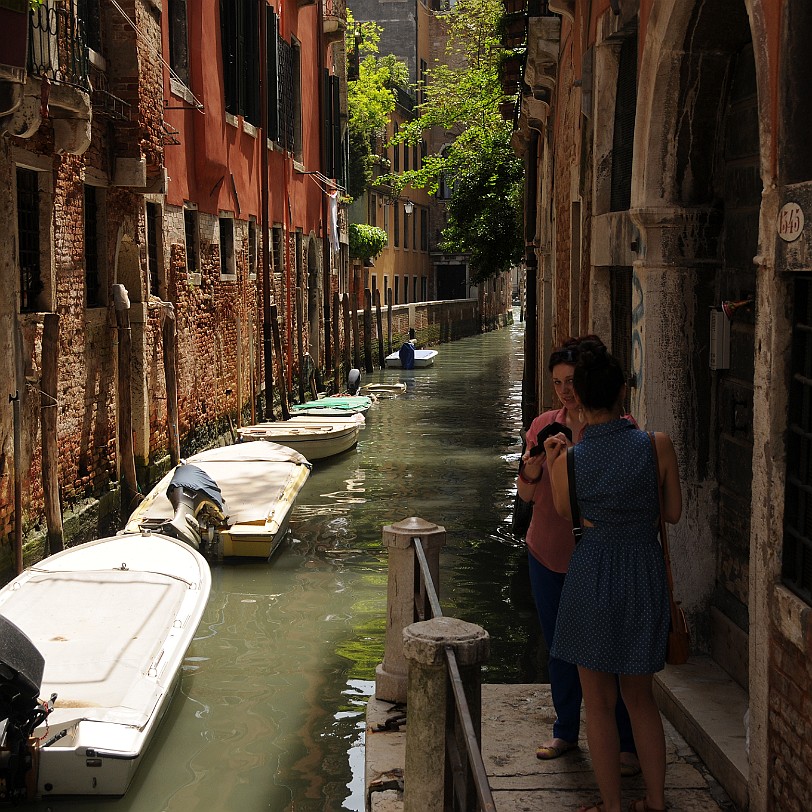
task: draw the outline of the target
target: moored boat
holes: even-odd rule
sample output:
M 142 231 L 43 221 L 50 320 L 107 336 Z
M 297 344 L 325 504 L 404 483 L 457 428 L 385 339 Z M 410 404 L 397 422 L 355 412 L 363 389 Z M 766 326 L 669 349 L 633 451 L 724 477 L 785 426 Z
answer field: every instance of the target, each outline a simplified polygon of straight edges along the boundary
M 169 703 L 186 653 L 198 627 L 211 590 L 211 572 L 205 559 L 189 545 L 170 537 L 150 534 L 124 534 L 68 548 L 29 568 L 0 590 L 0 698 L 0 707 L 6 715 L 0 746 L 6 757 L 0 761 L 0 798 L 16 802 L 37 797 L 72 795 L 124 795 Z
M 241 441 L 258 440 L 266 440 L 292 448 L 311 461 L 336 455 L 348 450 L 356 445 L 360 431 L 364 424 L 363 414 L 354 414 L 349 416 L 320 418 L 316 415 L 292 416 L 289 420 L 264 423 L 243 427 L 237 430 Z
M 368 383 L 362 386 L 360 392 L 366 394 L 371 394 L 379 398 L 394 397 L 406 391 L 406 384 L 401 382 L 394 382 L 392 383 Z
M 300 404 L 294 404 L 290 407 L 293 414 L 309 414 L 319 416 L 333 415 L 338 413 L 351 414 L 366 414 L 373 402 L 371 397 L 363 395 L 342 395 L 320 398 Z
M 200 535 L 203 551 L 217 557 L 270 557 L 285 537 L 290 513 L 299 492 L 309 477 L 311 465 L 301 453 L 282 445 L 261 440 L 256 442 L 217 447 L 191 456 L 161 479 L 129 517 L 125 532 L 136 533 L 146 529 L 192 540 L 187 532 L 189 525 Z
M 428 349 L 415 349 L 413 352 L 414 356 L 413 361 L 413 368 L 425 368 L 432 367 L 438 354 L 438 350 Z M 403 368 L 402 360 L 399 352 L 395 352 L 385 357 L 385 362 L 387 368 Z

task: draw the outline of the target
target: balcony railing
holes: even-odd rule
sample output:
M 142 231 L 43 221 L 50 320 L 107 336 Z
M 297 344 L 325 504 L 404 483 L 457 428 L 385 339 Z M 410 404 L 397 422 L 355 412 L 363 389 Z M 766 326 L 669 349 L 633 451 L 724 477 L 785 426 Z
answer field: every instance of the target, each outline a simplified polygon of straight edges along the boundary
M 50 3 L 44 3 L 37 8 L 30 11 L 30 19 L 28 69 L 31 74 L 41 77 L 47 77 L 50 81 L 74 86 L 86 90 L 90 89 L 88 78 L 89 66 L 88 50 L 85 40 L 82 22 L 72 13 L 72 8 Z

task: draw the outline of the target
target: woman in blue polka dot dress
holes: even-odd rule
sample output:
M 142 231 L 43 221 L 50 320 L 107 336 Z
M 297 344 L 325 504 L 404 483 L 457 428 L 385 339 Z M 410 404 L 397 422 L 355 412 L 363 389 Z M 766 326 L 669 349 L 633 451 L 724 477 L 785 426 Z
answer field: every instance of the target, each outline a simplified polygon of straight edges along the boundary
M 620 366 L 602 344 L 582 344 L 572 380 L 587 424 L 581 442 L 574 446 L 575 491 L 585 533 L 572 556 L 561 599 L 553 645 L 553 656 L 578 665 L 586 709 L 587 740 L 603 802 L 582 808 L 580 812 L 619 812 L 621 801 L 618 736 L 615 718 L 618 673 L 621 693 L 628 708 L 646 788 L 646 797 L 632 804 L 629 812 L 657 812 L 665 809 L 665 743 L 661 718 L 652 693 L 653 673 L 663 668 L 670 617 L 663 555 L 658 538 L 658 481 L 662 488 L 664 520 L 674 524 L 681 516 L 681 493 L 675 452 L 669 436 L 656 432 L 658 471 L 649 435 L 621 417 L 626 385 Z M 561 515 L 571 519 L 566 459 L 566 437 L 557 435 L 545 441 L 555 506 Z

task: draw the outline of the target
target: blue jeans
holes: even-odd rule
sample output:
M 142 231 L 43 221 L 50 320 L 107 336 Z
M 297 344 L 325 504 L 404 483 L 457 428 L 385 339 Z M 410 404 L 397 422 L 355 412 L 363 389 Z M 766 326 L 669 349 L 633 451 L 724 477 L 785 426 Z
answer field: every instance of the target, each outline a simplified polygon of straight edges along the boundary
M 557 717 L 553 729 L 553 737 L 570 742 L 578 742 L 579 735 L 582 692 L 576 665 L 550 656 L 548 664 L 552 698 Z M 552 645 L 558 610 L 566 573 L 558 573 L 548 569 L 528 553 L 531 587 L 543 635 L 549 651 Z M 618 697 L 615 711 L 620 741 L 620 752 L 636 753 L 629 715 L 618 689 Z

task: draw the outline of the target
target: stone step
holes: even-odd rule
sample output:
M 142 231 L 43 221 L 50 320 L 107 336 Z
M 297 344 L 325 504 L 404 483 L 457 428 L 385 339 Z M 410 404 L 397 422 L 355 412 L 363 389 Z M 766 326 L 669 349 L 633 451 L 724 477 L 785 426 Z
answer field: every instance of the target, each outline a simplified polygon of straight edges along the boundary
M 708 656 L 694 656 L 686 665 L 668 667 L 655 678 L 655 689 L 658 702 L 664 714 L 704 763 L 729 796 L 739 810 L 748 809 L 748 777 L 749 769 L 746 743 L 745 714 L 748 708 L 748 694 L 723 669 Z

